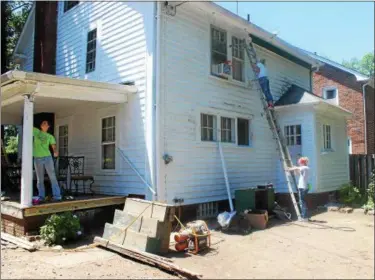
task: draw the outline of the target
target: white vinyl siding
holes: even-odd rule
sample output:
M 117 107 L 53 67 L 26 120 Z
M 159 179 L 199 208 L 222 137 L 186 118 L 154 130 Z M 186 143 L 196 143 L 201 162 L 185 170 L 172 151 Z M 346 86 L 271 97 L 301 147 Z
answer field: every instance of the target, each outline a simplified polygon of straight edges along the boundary
M 85 157 L 85 172 L 94 176 L 95 180 L 94 189 L 96 193 L 112 195 L 126 195 L 130 194 L 149 195 L 150 193 L 143 183 L 131 168 L 123 160 L 118 152 L 115 153 L 116 169 L 102 170 L 101 119 L 110 116 L 116 116 L 116 144 L 132 162 L 135 167 L 146 180 L 151 182 L 151 173 L 152 157 L 150 156 L 152 143 L 150 137 L 152 130 L 150 123 L 153 108 L 151 104 L 152 97 L 153 53 L 155 30 L 154 7 L 156 3 L 148 2 L 95 2 L 83 1 L 64 14 L 64 3 L 59 1 L 57 32 L 56 67 L 56 75 L 80 79 L 87 79 L 116 84 L 133 81 L 137 89 L 137 93 L 129 95 L 126 103 L 116 105 L 103 103 L 94 103 L 88 102 L 84 107 L 74 108 L 61 114 L 57 114 L 55 118 L 71 116 L 72 120 L 69 132 L 71 139 L 69 143 L 69 155 L 81 155 Z M 96 28 L 97 32 L 95 71 L 86 74 L 87 33 Z

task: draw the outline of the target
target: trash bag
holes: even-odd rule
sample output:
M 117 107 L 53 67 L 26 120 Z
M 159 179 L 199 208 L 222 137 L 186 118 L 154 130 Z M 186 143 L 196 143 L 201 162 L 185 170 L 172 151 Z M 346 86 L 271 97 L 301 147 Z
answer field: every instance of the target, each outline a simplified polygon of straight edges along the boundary
M 219 214 L 217 218 L 218 222 L 222 228 L 228 228 L 230 224 L 231 220 L 236 213 L 236 211 L 230 212 L 226 212 L 226 211 L 224 212 Z

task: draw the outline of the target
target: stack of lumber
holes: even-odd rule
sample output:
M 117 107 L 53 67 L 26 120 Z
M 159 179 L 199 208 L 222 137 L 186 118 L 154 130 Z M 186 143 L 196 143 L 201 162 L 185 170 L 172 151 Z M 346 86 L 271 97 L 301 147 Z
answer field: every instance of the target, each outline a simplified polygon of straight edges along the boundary
M 155 202 L 132 198 L 126 198 L 125 205 L 123 211 L 119 210 L 115 211 L 114 219 L 112 224 L 106 223 L 102 238 L 114 244 L 121 245 L 141 251 L 152 253 L 167 253 L 169 249 L 170 236 L 171 230 L 171 224 L 174 218 L 175 210 L 174 206 Z

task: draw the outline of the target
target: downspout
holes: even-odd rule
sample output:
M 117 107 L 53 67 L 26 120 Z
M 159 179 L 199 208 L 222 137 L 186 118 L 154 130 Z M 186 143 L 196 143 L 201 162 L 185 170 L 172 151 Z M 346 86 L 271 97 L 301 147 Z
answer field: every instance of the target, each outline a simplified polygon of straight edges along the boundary
M 365 154 L 367 154 L 367 125 L 366 108 L 366 95 L 365 88 L 368 84 L 369 86 L 369 81 L 363 85 L 362 88 L 363 97 L 364 103 L 363 101 L 364 111 L 364 129 L 365 145 Z
M 159 165 L 160 145 L 159 141 L 160 121 L 160 61 L 160 33 L 161 25 L 160 21 L 161 13 L 160 9 L 159 2 L 154 2 L 155 19 L 156 23 L 154 26 L 154 42 L 153 69 L 154 74 L 153 77 L 153 89 L 152 93 L 153 115 L 153 155 L 154 187 L 155 195 L 153 195 L 153 200 L 158 201 L 158 181 L 160 174 L 158 174 L 159 170 L 160 170 Z

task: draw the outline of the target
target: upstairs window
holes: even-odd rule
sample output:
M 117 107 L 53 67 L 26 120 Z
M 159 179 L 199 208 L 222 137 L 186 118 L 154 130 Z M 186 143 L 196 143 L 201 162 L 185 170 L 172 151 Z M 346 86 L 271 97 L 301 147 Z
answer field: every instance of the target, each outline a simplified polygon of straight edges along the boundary
M 223 117 L 221 117 L 221 142 L 231 143 L 235 143 L 235 119 L 231 118 Z
M 239 81 L 243 82 L 244 80 L 244 49 L 243 47 L 245 42 L 235 37 L 232 37 L 232 65 L 233 79 Z
M 96 61 L 96 45 L 97 29 L 91 30 L 93 31 L 88 32 L 87 39 L 87 46 L 86 65 L 86 73 L 89 73 L 95 71 Z
M 323 125 L 323 146 L 324 150 L 331 150 L 332 148 L 331 130 L 331 126 L 329 125 Z
M 301 145 L 302 144 L 301 133 L 301 125 L 292 125 L 290 126 L 285 126 L 284 129 L 284 133 L 287 146 Z
M 71 9 L 75 6 L 79 4 L 79 1 L 64 1 L 64 13 Z
M 212 27 L 211 30 L 211 73 L 215 75 L 218 71 L 218 66 L 219 64 L 227 62 L 227 34 L 226 32 L 215 27 Z
M 217 127 L 216 120 L 216 116 L 212 115 L 205 114 L 201 114 L 201 140 L 204 141 L 216 141 L 216 135 Z

